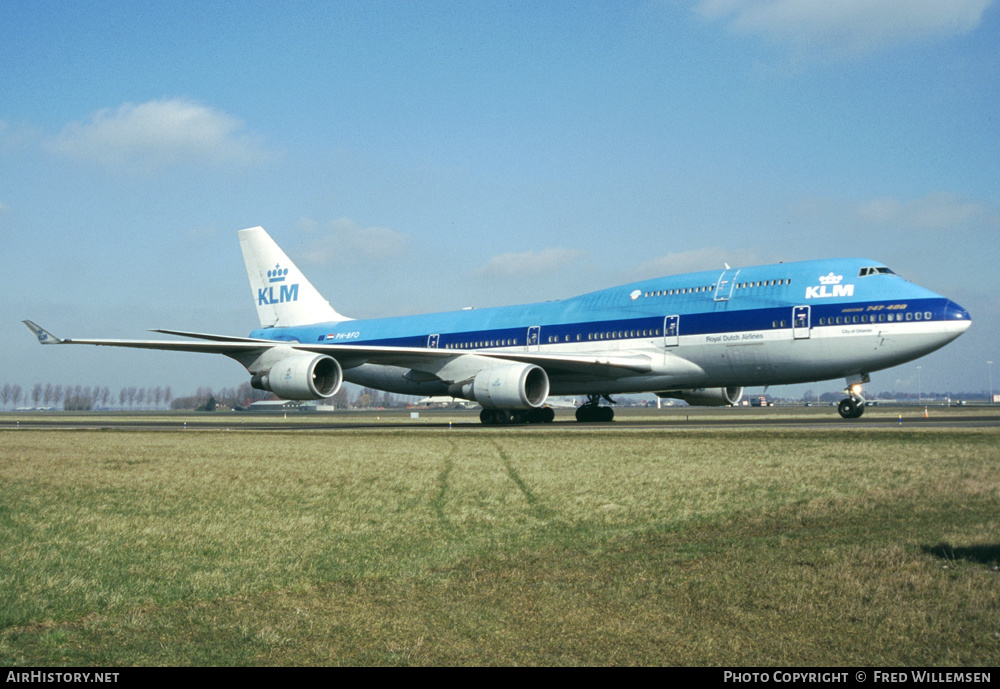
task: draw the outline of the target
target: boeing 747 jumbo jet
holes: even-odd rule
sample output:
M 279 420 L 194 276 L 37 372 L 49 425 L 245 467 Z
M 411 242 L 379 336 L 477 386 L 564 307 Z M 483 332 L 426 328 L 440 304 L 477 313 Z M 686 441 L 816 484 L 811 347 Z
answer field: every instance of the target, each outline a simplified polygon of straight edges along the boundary
M 844 378 L 847 386 L 838 410 L 843 418 L 859 418 L 865 409 L 861 389 L 871 373 L 917 359 L 952 341 L 972 325 L 968 311 L 946 298 L 904 280 L 879 262 L 863 259 L 820 260 L 700 272 L 635 282 L 559 301 L 391 318 L 353 320 L 335 311 L 261 227 L 238 232 L 261 327 L 244 337 L 161 330 L 153 332 L 190 338 L 186 340 L 61 339 L 30 321 L 24 321 L 42 344 L 82 344 L 224 354 L 246 367 L 253 386 L 289 400 L 315 400 L 332 397 L 344 381 L 404 395 L 461 397 L 481 404 L 483 424 L 552 422 L 554 414 L 546 399 L 551 395 L 585 395 L 589 400 L 577 409 L 576 418 L 584 422 L 611 422 L 614 410 L 599 403 L 614 394 L 650 392 L 696 405 L 736 405 L 745 386 L 767 386 Z

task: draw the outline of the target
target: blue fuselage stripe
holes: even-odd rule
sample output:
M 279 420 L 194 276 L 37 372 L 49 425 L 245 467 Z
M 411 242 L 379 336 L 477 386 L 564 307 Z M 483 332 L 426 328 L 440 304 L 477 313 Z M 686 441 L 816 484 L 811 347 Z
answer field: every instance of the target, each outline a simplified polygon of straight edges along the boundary
M 520 325 L 447 331 L 446 326 L 456 323 L 435 323 L 433 316 L 424 316 L 421 331 L 380 336 L 376 333 L 388 325 L 381 319 L 370 321 L 353 321 L 325 326 L 256 330 L 250 336 L 268 339 L 296 340 L 303 343 L 344 343 L 373 346 L 427 347 L 431 335 L 437 335 L 437 348 L 477 349 L 528 345 L 529 328 L 539 325 L 537 345 L 658 337 L 664 336 L 665 315 L 580 321 L 566 323 L 552 322 L 537 324 L 527 321 Z M 921 320 L 942 320 L 948 318 L 946 298 L 924 298 L 901 303 L 897 300 L 811 305 L 808 326 L 813 329 L 852 324 L 874 324 L 896 322 L 911 321 L 918 312 Z M 732 308 L 714 313 L 692 312 L 678 314 L 677 335 L 682 337 L 740 332 L 788 330 L 795 326 L 793 305 L 745 309 Z

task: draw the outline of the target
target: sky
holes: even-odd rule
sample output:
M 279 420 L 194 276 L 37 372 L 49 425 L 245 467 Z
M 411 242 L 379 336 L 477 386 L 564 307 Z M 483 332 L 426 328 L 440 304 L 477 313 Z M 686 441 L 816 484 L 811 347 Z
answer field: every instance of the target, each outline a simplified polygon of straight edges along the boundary
M 235 232 L 263 225 L 338 311 L 355 319 L 557 299 L 657 275 L 781 261 L 858 256 L 883 262 L 907 279 L 951 298 L 969 310 L 974 326 L 956 342 L 921 360 L 873 375 L 868 391 L 977 391 L 1000 386 L 1000 14 L 997 0 L 713 0 L 448 2 L 188 2 L 7 0 L 0 4 L 0 245 L 7 295 L 0 306 L 0 383 L 171 387 L 176 397 L 202 386 L 234 387 L 248 379 L 242 367 L 225 357 L 84 347 L 41 348 L 20 321 L 29 317 L 59 336 L 146 339 L 152 327 L 246 336 L 258 322 Z M 843 380 L 807 386 L 819 393 L 841 389 Z

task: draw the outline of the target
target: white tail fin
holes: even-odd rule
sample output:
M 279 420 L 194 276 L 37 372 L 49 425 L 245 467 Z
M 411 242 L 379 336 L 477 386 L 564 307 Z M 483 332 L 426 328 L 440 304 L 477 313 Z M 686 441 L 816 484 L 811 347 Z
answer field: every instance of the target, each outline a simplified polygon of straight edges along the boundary
M 284 327 L 326 322 L 351 320 L 335 311 L 261 226 L 239 231 L 239 238 L 253 295 L 262 327 Z

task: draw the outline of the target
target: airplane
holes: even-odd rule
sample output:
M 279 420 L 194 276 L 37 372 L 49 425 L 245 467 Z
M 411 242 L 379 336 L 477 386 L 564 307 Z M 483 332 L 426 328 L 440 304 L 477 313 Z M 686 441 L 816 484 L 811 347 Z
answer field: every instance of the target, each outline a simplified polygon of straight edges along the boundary
M 30 320 L 23 321 L 42 344 L 80 344 L 222 354 L 245 366 L 253 386 L 289 400 L 317 400 L 334 396 L 344 381 L 389 392 L 424 397 L 451 396 L 479 403 L 483 424 L 548 423 L 555 417 L 548 396 L 587 396 L 575 415 L 580 422 L 613 421 L 612 394 L 651 393 L 697 405 L 737 405 L 745 387 L 802 383 L 843 378 L 847 386 L 837 411 L 845 419 L 859 418 L 866 407 L 860 390 L 874 372 L 914 360 L 948 344 L 971 326 L 970 314 L 957 303 L 902 278 L 880 262 L 856 258 L 805 261 L 707 271 L 643 280 L 558 301 L 356 321 L 340 314 L 327 302 L 261 226 L 237 232 L 261 326 L 245 337 L 156 329 L 152 331 L 187 340 L 60 339 Z

